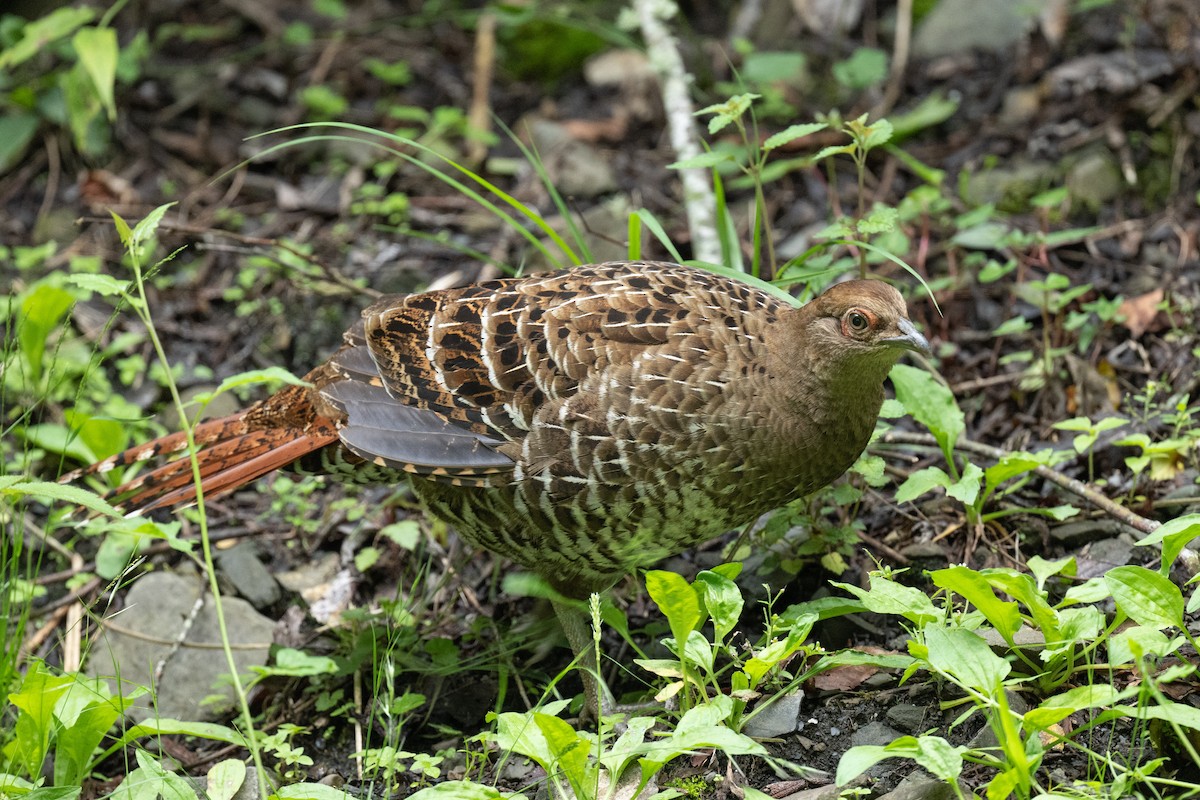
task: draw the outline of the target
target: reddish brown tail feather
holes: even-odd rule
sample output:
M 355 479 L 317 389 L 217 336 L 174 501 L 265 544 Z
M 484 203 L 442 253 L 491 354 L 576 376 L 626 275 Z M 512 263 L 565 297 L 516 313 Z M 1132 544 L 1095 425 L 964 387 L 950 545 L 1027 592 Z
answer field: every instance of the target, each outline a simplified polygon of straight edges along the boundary
M 291 464 L 305 455 L 337 441 L 338 435 L 332 422 L 320 418 L 304 428 L 282 427 L 250 429 L 245 412 L 202 423 L 193 430 L 203 492 L 207 499 L 230 492 L 268 473 Z M 62 477 L 64 483 L 88 475 L 106 473 L 114 468 L 157 459 L 167 459 L 163 463 L 112 490 L 107 497 L 113 504 L 134 514 L 194 502 L 197 494 L 186 434 L 179 432 L 139 446 Z

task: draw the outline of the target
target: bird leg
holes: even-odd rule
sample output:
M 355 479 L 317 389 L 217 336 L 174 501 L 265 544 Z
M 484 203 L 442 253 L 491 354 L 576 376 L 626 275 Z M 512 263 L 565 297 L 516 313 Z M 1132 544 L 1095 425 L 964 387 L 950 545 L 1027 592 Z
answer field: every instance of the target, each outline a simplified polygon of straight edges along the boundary
M 552 604 L 582 674 L 585 696 L 584 717 L 610 714 L 613 708 L 613 701 L 602 681 L 597 655 L 597 650 L 589 615 L 575 603 L 561 600 L 552 600 Z

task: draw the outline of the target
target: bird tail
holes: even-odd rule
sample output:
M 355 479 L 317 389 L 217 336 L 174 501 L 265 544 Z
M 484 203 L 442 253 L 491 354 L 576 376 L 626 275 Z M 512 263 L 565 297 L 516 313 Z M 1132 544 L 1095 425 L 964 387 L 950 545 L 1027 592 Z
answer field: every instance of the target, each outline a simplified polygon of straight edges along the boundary
M 337 441 L 338 433 L 332 421 L 319 416 L 304 425 L 267 424 L 252 409 L 226 417 L 201 423 L 192 430 L 200 485 L 206 499 L 225 494 Z M 62 477 L 61 482 L 72 482 L 89 475 L 101 475 L 115 468 L 151 461 L 160 462 L 148 471 L 129 480 L 108 493 L 105 499 L 133 515 L 196 501 L 197 487 L 187 435 L 180 431 L 140 445 Z

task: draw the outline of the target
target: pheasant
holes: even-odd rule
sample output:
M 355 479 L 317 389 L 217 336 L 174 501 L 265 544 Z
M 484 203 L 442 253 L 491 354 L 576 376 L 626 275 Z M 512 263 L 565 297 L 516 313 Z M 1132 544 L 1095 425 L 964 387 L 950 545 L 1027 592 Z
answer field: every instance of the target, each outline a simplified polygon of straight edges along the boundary
M 473 544 L 502 555 L 543 577 L 566 598 L 581 599 L 609 587 L 624 574 L 705 541 L 837 479 L 859 457 L 874 428 L 888 371 L 905 351 L 928 352 L 928 344 L 909 319 L 900 292 L 883 282 L 858 280 L 837 284 L 801 308 L 744 283 L 697 268 L 658 262 L 617 262 L 384 299 L 365 310 L 332 358 L 306 375 L 307 386 L 290 386 L 233 416 L 201 423 L 194 431 L 204 496 L 211 498 L 292 463 L 363 481 L 398 482 L 411 475 L 413 490 L 426 506 Z M 196 495 L 185 436 L 175 433 L 87 467 L 88 474 L 151 459 L 167 461 L 114 490 L 113 501 L 139 513 L 194 501 Z M 589 651 L 590 632 L 574 606 L 555 604 L 575 655 Z M 599 691 L 584 671 L 589 702 Z

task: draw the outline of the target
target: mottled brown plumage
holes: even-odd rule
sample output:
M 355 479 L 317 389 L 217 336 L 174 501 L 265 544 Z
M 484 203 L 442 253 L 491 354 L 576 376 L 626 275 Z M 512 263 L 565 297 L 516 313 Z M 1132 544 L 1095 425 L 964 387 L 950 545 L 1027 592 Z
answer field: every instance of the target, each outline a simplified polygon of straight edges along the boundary
M 382 300 L 366 310 L 338 353 L 307 376 L 312 387 L 289 387 L 234 417 L 202 424 L 196 432 L 206 495 L 229 490 L 303 457 L 306 464 L 368 480 L 398 480 L 411 473 L 415 491 L 433 513 L 452 523 L 461 535 L 542 575 L 561 592 L 575 598 L 605 588 L 624 573 L 695 545 L 834 480 L 857 459 L 875 426 L 887 372 L 904 350 L 926 350 L 896 289 L 876 281 L 851 281 L 833 287 L 800 309 L 748 285 L 703 270 L 662 263 L 615 263 Z M 154 470 L 119 489 L 117 499 L 132 509 L 161 508 L 194 499 L 187 458 Z M 182 451 L 187 443 L 177 434 L 94 466 L 93 471 Z

